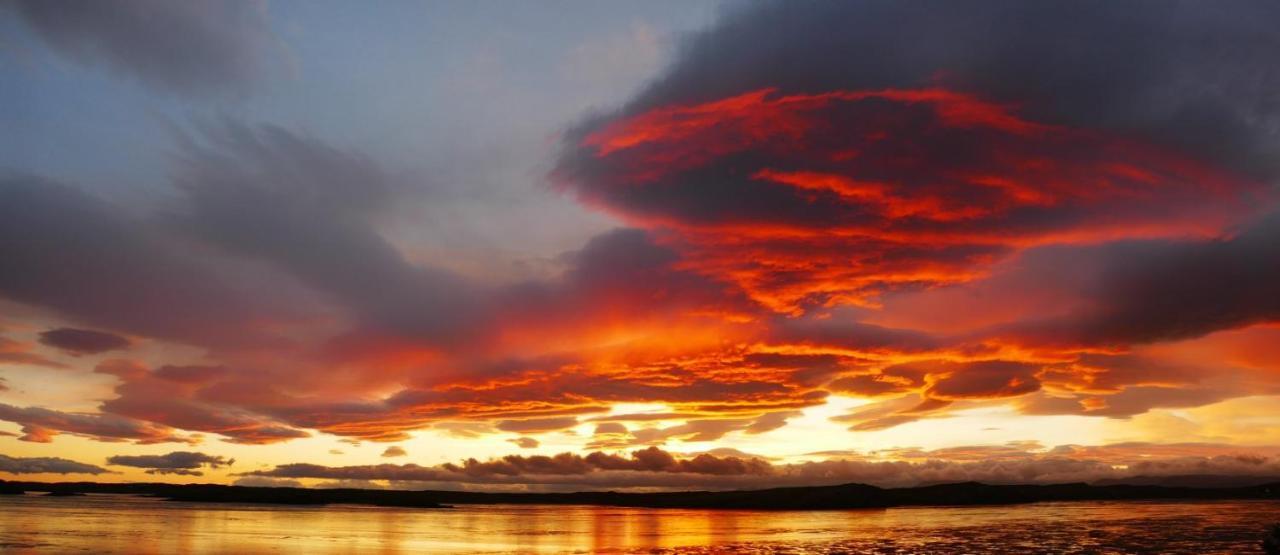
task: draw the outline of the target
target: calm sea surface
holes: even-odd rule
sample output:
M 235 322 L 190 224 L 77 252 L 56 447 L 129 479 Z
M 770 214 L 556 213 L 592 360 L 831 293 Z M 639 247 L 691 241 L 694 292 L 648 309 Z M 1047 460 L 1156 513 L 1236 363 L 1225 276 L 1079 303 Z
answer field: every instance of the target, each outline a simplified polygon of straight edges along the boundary
M 1280 521 L 1280 502 L 1214 502 L 1200 503 L 1126 502 L 1055 503 L 969 508 L 903 508 L 883 510 L 804 512 L 727 511 L 563 506 L 464 505 L 454 509 L 434 510 L 345 506 L 309 507 L 191 504 L 117 495 L 57 498 L 0 496 L 0 551 L 44 553 L 352 553 L 784 553 L 795 554 L 862 553 L 927 554 L 950 553 L 1260 553 L 1260 540 L 1269 523 Z

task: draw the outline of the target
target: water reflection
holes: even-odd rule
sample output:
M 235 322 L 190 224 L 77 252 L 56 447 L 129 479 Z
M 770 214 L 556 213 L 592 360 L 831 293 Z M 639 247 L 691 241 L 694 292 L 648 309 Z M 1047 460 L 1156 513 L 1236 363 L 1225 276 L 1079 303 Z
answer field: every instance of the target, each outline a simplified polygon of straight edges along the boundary
M 1280 502 L 1158 503 L 1049 503 L 1010 507 L 944 508 L 911 508 L 865 511 L 783 512 L 630 509 L 609 507 L 463 506 L 448 511 L 342 506 L 312 508 L 171 503 L 147 498 L 107 495 L 72 498 L 0 497 L 0 549 L 17 552 L 94 553 L 310 552 L 431 553 L 922 553 L 984 552 L 999 553 L 1257 553 L 1267 524 L 1280 519 Z

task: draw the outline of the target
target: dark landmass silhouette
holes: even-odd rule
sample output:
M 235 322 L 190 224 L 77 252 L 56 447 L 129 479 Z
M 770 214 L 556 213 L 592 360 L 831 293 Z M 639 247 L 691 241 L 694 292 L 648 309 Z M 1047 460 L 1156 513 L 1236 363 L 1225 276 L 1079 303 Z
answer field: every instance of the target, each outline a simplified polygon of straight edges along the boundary
M 1054 501 L 1186 500 L 1280 500 L 1280 482 L 1236 487 L 1200 487 L 1152 485 L 1091 485 L 1083 483 L 1044 485 L 993 485 L 971 482 L 904 488 L 883 488 L 862 484 L 727 491 L 695 491 L 648 493 L 594 492 L 558 493 L 490 493 L 432 490 L 425 491 L 256 487 L 203 484 L 121 483 L 86 483 L 0 482 L 0 491 L 46 492 L 62 495 L 73 493 L 108 493 L 146 495 L 182 502 L 257 503 L 303 505 L 350 504 L 427 508 L 441 508 L 453 504 L 517 504 L 596 505 L 635 507 L 776 510 L 814 510 L 880 508 L 907 506 L 958 506 L 1014 504 Z

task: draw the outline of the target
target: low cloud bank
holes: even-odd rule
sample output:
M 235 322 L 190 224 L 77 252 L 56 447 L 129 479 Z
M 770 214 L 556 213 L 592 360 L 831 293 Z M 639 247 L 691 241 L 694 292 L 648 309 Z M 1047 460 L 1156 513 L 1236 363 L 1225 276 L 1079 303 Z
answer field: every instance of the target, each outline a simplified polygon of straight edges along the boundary
M 36 474 L 45 473 L 68 474 L 100 474 L 112 472 L 101 467 L 56 457 L 34 457 L 30 458 L 14 457 L 0 454 L 0 473 L 19 474 Z
M 1248 449 L 1216 444 L 1165 444 L 1128 443 L 1099 446 L 1065 445 L 1047 449 L 1031 441 L 1004 445 L 963 447 L 927 451 L 908 449 L 871 453 L 827 452 L 827 460 L 779 464 L 748 454 L 719 456 L 709 453 L 682 456 L 653 447 L 623 455 L 606 453 L 510 456 L 484 461 L 474 459 L 434 466 L 380 464 L 334 467 L 305 463 L 288 464 L 242 474 L 254 478 L 389 481 L 393 487 L 497 490 L 646 489 L 726 489 L 863 483 L 886 487 L 903 487 L 943 482 L 1034 483 L 1093 482 L 1143 476 L 1210 475 L 1280 477 L 1280 449 Z

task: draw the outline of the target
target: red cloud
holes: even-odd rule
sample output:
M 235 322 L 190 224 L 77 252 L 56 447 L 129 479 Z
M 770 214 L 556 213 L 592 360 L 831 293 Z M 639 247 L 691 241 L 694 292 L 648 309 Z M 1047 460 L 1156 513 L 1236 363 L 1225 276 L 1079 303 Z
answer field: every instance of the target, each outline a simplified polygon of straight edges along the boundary
M 1174 152 L 1120 138 L 1022 119 L 1013 109 L 963 93 L 939 89 L 855 91 L 787 95 L 770 88 L 703 104 L 659 108 L 604 124 L 582 137 L 578 151 L 563 159 L 557 174 L 562 184 L 586 201 L 664 235 L 685 257 L 680 266 L 733 285 L 770 310 L 793 314 L 824 305 L 869 303 L 876 294 L 901 288 L 963 283 L 982 276 L 990 263 L 1019 249 L 1049 242 L 1092 242 L 1122 238 L 1217 233 L 1259 188 L 1256 184 Z
M 181 435 L 173 428 L 152 422 L 108 414 L 66 412 L 37 407 L 18 407 L 0 403 L 0 420 L 13 422 L 22 426 L 23 435 L 19 440 L 49 444 L 58 433 L 72 434 L 108 442 L 132 441 L 141 444 L 176 442 L 195 443 L 195 438 Z

